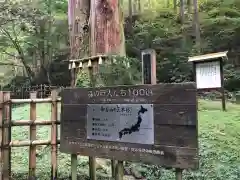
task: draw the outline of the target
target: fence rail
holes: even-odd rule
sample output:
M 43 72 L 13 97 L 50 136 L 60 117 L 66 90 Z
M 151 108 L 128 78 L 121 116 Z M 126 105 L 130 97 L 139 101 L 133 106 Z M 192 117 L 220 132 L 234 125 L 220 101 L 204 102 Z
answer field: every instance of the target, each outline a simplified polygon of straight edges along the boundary
M 18 99 L 29 99 L 30 97 L 31 92 L 36 92 L 36 97 L 42 99 L 42 98 L 46 98 L 50 96 L 51 96 L 51 91 L 55 90 L 60 91 L 61 91 L 61 89 L 65 87 L 61 86 L 54 86 L 46 84 L 42 84 L 34 85 L 24 84 L 26 85 L 18 86 L 14 86 L 14 85 L 7 87 L 4 88 L 0 87 L 0 90 L 3 91 L 10 91 L 11 93 L 11 98 L 14 98 L 12 103 L 22 103 L 20 102 L 16 102 L 21 100 Z M 23 102 L 26 103 L 28 102 Z
M 58 119 L 58 103 L 61 99 L 57 97 L 57 90 L 52 90 L 50 98 L 41 99 L 37 99 L 37 92 L 30 93 L 30 99 L 11 99 L 11 92 L 6 92 L 0 91 L 0 140 L 1 146 L 0 155 L 0 159 L 2 166 L 0 180 L 11 180 L 11 147 L 20 147 L 29 146 L 29 179 L 36 179 L 36 145 L 51 145 L 51 179 L 57 179 L 57 146 L 60 142 L 57 137 L 58 133 L 58 129 L 57 126 L 61 123 Z M 30 104 L 30 120 L 20 120 L 12 121 L 12 104 L 22 104 L 26 103 Z M 21 141 L 11 139 L 11 132 L 13 126 L 29 126 L 30 135 L 30 139 Z M 37 121 L 36 104 L 39 103 L 51 103 L 51 119 L 47 120 Z M 51 126 L 51 140 L 36 140 L 36 127 L 39 126 L 47 126 L 45 125 Z

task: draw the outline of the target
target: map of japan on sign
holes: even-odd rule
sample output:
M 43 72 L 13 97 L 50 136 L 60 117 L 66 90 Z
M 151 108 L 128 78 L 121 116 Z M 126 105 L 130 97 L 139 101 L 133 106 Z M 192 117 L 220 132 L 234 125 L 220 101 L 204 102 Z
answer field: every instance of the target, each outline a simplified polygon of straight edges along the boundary
M 146 144 L 154 144 L 154 123 L 153 104 L 142 104 L 144 105 L 138 104 L 88 104 L 87 109 L 87 139 L 109 141 L 113 141 L 133 143 Z

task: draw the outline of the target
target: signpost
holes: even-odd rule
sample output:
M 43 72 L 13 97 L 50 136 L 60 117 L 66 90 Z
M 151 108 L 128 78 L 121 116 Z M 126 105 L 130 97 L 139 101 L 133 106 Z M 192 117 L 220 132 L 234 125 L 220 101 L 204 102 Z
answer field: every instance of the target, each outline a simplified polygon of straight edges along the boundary
M 156 84 L 156 53 L 154 49 L 146 49 L 141 52 L 142 66 L 142 80 L 143 84 Z
M 194 77 L 196 82 L 197 88 L 198 89 L 202 91 L 207 90 L 217 90 L 221 92 L 222 94 L 222 108 L 225 112 L 226 106 L 224 89 L 224 85 L 223 64 L 223 58 L 227 58 L 227 51 L 225 52 L 215 53 L 197 56 L 191 57 L 189 57 L 189 62 L 193 62 L 194 73 Z
M 150 85 L 122 86 L 95 88 L 71 88 L 63 90 L 62 95 L 61 129 L 60 150 L 65 153 L 113 159 L 124 161 L 140 161 L 144 163 L 157 164 L 162 166 L 182 169 L 189 168 L 197 169 L 198 165 L 198 142 L 197 119 L 197 111 L 196 90 L 195 83 L 184 83 L 180 84 L 166 84 Z

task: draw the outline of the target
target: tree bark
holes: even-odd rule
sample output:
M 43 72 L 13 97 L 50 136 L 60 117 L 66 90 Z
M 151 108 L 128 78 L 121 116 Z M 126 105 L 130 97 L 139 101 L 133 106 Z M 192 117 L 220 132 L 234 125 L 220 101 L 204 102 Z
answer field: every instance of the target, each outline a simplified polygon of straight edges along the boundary
M 123 23 L 124 17 L 123 18 L 122 6 L 120 2 L 120 0 L 92 0 L 90 13 L 91 19 L 91 30 L 92 28 L 91 37 L 91 43 L 92 55 L 101 54 L 108 54 L 125 55 L 125 43 Z
M 90 5 L 90 1 L 88 0 L 68 0 L 68 14 L 69 32 L 69 36 L 71 52 L 70 53 L 71 59 L 77 59 L 81 57 L 88 56 L 89 56 L 89 23 Z M 75 78 L 76 74 L 75 69 L 71 69 L 71 85 L 75 87 L 76 76 Z
M 90 1 L 88 0 L 69 0 L 68 9 L 68 16 L 69 26 L 70 40 L 71 54 L 71 58 L 79 58 L 84 56 L 89 55 L 89 50 L 88 46 L 89 42 L 89 25 L 88 23 L 89 19 L 90 5 Z

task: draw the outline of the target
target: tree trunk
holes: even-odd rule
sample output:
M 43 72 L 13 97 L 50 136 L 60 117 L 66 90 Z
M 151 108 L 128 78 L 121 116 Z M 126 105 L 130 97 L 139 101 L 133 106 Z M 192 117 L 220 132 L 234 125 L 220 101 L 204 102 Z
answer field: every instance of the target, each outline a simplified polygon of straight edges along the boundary
M 192 0 L 187 0 L 188 12 L 190 14 L 192 14 Z
M 199 20 L 198 5 L 198 1 L 196 0 L 194 0 L 193 4 L 194 8 L 194 25 L 195 29 L 196 43 L 199 53 L 201 50 L 201 44 L 200 29 Z
M 126 56 L 125 47 L 125 40 L 123 24 L 124 17 L 123 16 L 121 0 L 91 0 L 90 15 L 91 30 L 90 37 L 91 51 L 91 55 L 104 54 L 110 54 Z M 115 160 L 112 160 L 112 170 L 117 169 L 123 169 L 123 163 L 121 162 L 116 163 Z M 88 160 L 95 165 L 93 157 Z M 95 176 L 90 178 L 95 179 Z M 113 177 L 115 176 L 113 173 Z M 96 175 L 91 175 L 94 176 Z
M 184 19 L 185 21 L 184 14 L 184 0 L 180 0 L 180 15 L 179 13 L 180 19 L 182 24 L 184 24 Z
M 133 8 L 132 0 L 128 0 L 129 2 L 128 6 L 129 14 L 128 13 L 129 21 L 129 30 L 131 34 L 133 30 L 133 28 L 132 30 L 133 26 L 133 10 L 132 6 Z
M 173 0 L 174 12 L 177 13 L 177 0 Z
M 71 52 L 70 53 L 71 59 L 77 59 L 81 57 L 88 56 L 89 56 L 89 23 L 90 5 L 90 1 L 88 0 L 68 0 L 68 16 L 70 43 Z M 71 85 L 75 87 L 76 74 L 75 69 L 71 69 Z
M 89 54 L 89 50 L 88 46 L 89 42 L 89 24 L 88 24 L 90 8 L 90 1 L 88 0 L 69 0 L 68 3 L 68 15 L 69 29 L 70 37 L 71 57 L 72 59 L 76 59 L 85 56 Z
M 122 6 L 120 2 L 120 0 L 92 0 L 90 13 L 91 19 L 91 49 L 92 55 L 99 54 L 108 54 L 125 55 L 125 43 L 123 23 L 124 17 L 123 18 Z
M 138 5 L 138 14 L 141 14 L 142 9 L 141 5 L 141 1 L 139 0 L 137 1 Z

